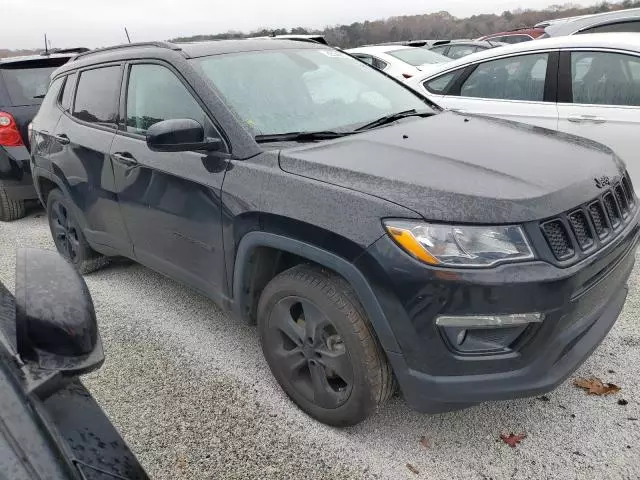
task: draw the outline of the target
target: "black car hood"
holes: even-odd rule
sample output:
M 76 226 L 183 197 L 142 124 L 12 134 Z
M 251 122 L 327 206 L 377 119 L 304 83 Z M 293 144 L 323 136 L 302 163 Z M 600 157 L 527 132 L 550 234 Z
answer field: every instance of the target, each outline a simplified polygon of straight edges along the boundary
M 355 190 L 382 198 L 413 210 L 429 220 L 475 223 L 514 223 L 547 218 L 594 198 L 601 192 L 596 186 L 595 177 L 619 178 L 624 171 L 624 165 L 607 147 L 583 138 L 509 121 L 447 112 L 423 119 L 406 120 L 394 125 L 339 139 L 280 151 L 280 165 L 284 171 Z

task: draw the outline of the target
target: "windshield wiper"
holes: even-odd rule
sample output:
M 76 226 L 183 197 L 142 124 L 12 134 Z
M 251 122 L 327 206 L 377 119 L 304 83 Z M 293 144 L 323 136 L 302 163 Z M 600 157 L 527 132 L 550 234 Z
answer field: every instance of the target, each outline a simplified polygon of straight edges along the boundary
M 352 132 L 319 131 L 302 131 L 300 132 L 292 132 L 276 134 L 272 134 L 256 135 L 255 138 L 256 142 L 260 143 L 275 142 L 284 142 L 288 141 L 303 142 L 333 139 L 343 137 L 352 133 Z
M 425 117 L 434 115 L 434 111 L 428 110 L 429 111 L 423 110 L 419 111 L 415 109 L 411 109 L 381 117 L 356 129 L 356 132 L 370 129 L 388 124 L 401 119 L 414 116 Z

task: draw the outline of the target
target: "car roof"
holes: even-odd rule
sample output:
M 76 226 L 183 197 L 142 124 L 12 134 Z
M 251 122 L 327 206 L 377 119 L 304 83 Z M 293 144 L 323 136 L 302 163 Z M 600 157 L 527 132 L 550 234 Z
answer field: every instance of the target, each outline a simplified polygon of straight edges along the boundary
M 332 48 L 317 42 L 304 39 L 280 39 L 268 37 L 264 38 L 221 40 L 182 43 L 160 42 L 146 42 L 117 45 L 93 50 L 76 55 L 74 59 L 61 67 L 55 74 L 57 74 L 80 67 L 105 62 L 151 56 L 158 53 L 177 52 L 187 59 L 215 55 L 256 51 L 296 49 L 323 49 Z
M 454 45 L 469 46 L 494 47 L 505 45 L 509 45 L 507 43 L 491 40 L 450 40 L 452 41 L 442 42 L 435 45 L 432 48 L 444 46 L 452 46 Z
M 532 52 L 543 50 L 569 48 L 605 48 L 625 50 L 640 52 L 640 33 L 600 33 L 558 37 L 502 46 L 498 48 L 481 51 L 444 64 L 437 64 L 423 75 L 415 75 L 423 79 L 428 78 L 445 71 L 453 70 L 461 66 L 496 57 L 512 54 Z
M 537 27 L 529 27 L 527 28 L 522 28 L 513 30 L 498 32 L 486 35 L 480 38 L 494 37 L 497 36 L 506 36 L 525 35 L 532 36 L 536 34 L 544 34 L 544 29 Z
M 395 44 L 391 45 L 375 45 L 365 46 L 344 50 L 348 53 L 385 53 L 393 51 L 402 50 L 408 50 L 417 48 L 421 48 L 419 47 L 410 46 Z
M 640 19 L 640 8 L 631 9 L 620 10 L 576 17 L 571 17 L 564 19 L 559 19 L 555 21 L 549 21 L 544 31 L 549 35 L 554 36 L 571 35 L 581 30 L 602 24 L 615 23 L 626 20 Z

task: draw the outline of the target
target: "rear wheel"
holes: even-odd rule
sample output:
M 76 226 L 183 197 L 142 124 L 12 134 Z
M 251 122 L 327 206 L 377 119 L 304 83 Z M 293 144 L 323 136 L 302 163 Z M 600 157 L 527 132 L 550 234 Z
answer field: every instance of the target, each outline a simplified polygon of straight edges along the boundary
M 299 265 L 278 275 L 264 289 L 258 306 L 258 320 L 264 355 L 276 379 L 287 394 L 307 414 L 324 423 L 335 426 L 354 425 L 365 419 L 391 396 L 393 385 L 391 368 L 351 287 L 339 276 L 308 265 Z
M 90 247 L 79 225 L 74 217 L 68 202 L 60 190 L 55 189 L 50 192 L 47 202 L 47 215 L 52 236 L 58 252 L 66 258 L 82 274 L 93 272 L 108 264 L 108 258 L 97 253 Z
M 21 200 L 14 200 L 10 198 L 4 186 L 0 184 L 0 221 L 6 222 L 16 220 L 24 217 L 26 213 L 25 202 Z

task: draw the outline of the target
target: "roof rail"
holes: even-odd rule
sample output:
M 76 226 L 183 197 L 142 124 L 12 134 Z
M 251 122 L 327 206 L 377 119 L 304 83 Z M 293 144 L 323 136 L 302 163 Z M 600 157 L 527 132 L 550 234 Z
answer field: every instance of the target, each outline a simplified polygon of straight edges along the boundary
M 84 57 L 92 54 L 105 52 L 132 47 L 155 47 L 168 49 L 176 51 L 182 50 L 180 46 L 176 44 L 168 42 L 158 41 L 154 41 L 150 42 L 144 42 L 130 43 L 117 45 L 95 49 L 87 52 L 81 53 L 74 57 L 73 61 L 77 60 Z
M 59 54 L 82 53 L 90 52 L 90 48 L 80 47 L 75 47 L 71 48 L 63 48 L 49 49 L 46 51 L 40 53 L 41 56 L 48 56 L 54 54 Z

